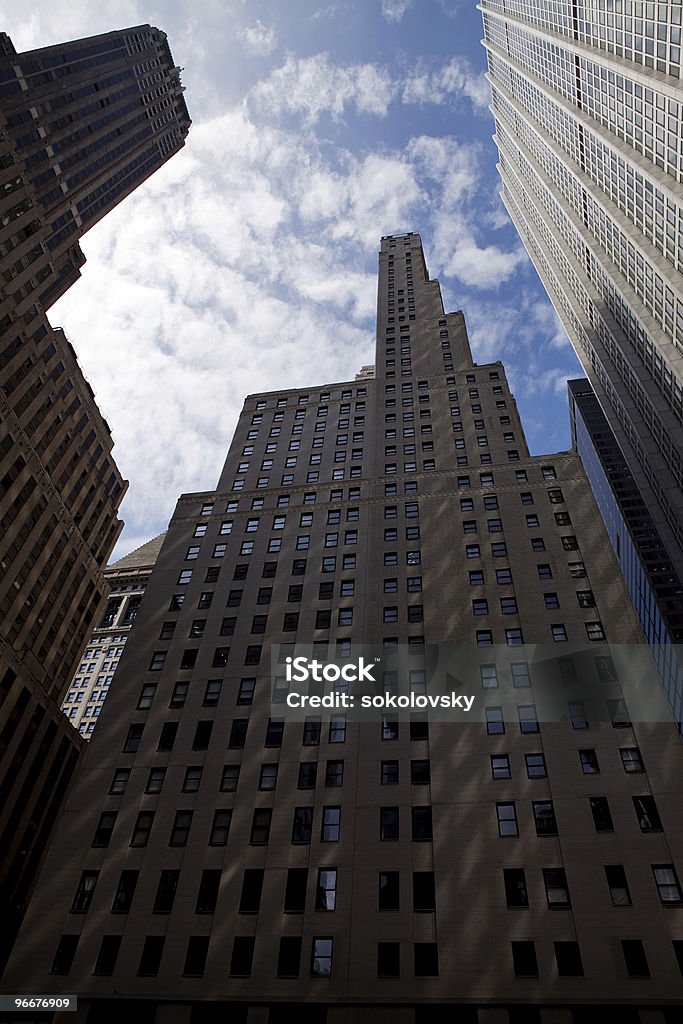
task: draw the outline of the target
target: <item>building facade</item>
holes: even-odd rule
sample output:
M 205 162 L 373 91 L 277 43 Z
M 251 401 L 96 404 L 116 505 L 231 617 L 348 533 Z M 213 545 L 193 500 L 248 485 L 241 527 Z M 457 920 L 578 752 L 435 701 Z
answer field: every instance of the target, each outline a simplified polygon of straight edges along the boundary
M 645 636 L 657 664 L 661 680 L 680 730 L 683 726 L 683 670 L 679 646 L 683 638 L 683 587 L 655 525 L 650 512 L 634 482 L 632 473 L 588 381 L 584 379 L 568 381 L 571 428 L 573 443 L 581 459 Z
M 100 714 L 133 624 L 137 616 L 147 583 L 164 538 L 163 534 L 154 538 L 105 569 L 104 574 L 110 595 L 101 618 L 91 635 L 77 670 L 62 703 L 62 709 L 74 728 L 87 740 L 91 737 Z
M 683 576 L 683 276 L 681 185 L 683 181 L 681 54 L 681 8 L 679 3 L 644 5 L 629 0 L 617 7 L 605 1 L 549 4 L 522 0 L 481 0 L 504 201 L 574 347 L 678 577 Z
M 92 741 L 4 979 L 5 991 L 78 992 L 80 1019 L 101 1022 L 127 1011 L 158 1021 L 304 1022 L 463 1021 L 473 1024 L 673 1021 L 683 993 L 683 810 L 680 798 L 683 752 L 577 453 L 531 457 L 502 364 L 473 363 L 462 312 L 444 314 L 438 282 L 429 279 L 418 234 L 381 239 L 375 377 L 248 396 L 215 492 L 181 495 Z M 287 657 L 348 667 L 360 649 L 375 652 L 370 711 L 291 707 Z M 470 712 L 393 711 L 395 698 L 422 709 L 444 664 L 447 692 L 471 695 Z M 307 696 L 332 695 L 312 683 Z
M 4 810 L 12 827 L 0 849 L 0 913 L 5 921 L 0 962 L 10 943 L 83 744 L 59 708 L 107 591 L 103 571 L 122 527 L 117 512 L 127 487 L 112 458 L 113 439 L 64 331 L 51 327 L 45 311 L 78 277 L 84 258 L 77 242 L 84 232 L 181 146 L 189 123 L 165 35 L 147 26 L 18 54 L 7 36 L 0 34 L 0 568 L 0 787 Z

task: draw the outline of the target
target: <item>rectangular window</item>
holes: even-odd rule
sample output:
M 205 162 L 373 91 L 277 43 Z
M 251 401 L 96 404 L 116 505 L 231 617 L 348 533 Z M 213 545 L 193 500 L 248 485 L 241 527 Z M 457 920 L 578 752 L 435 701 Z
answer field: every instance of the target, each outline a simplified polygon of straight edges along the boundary
M 502 802 L 496 804 L 496 809 L 498 825 L 498 832 L 501 837 L 518 836 L 519 834 L 515 802 Z
M 532 807 L 537 835 L 540 836 L 553 836 L 558 834 L 553 802 L 551 801 L 532 801 Z
M 310 807 L 299 807 L 294 809 L 294 813 L 291 842 L 294 844 L 306 844 L 310 843 L 312 835 L 312 829 L 313 809 Z
M 169 846 L 186 846 L 189 836 L 193 815 L 193 811 L 177 811 L 175 817 L 174 822 L 169 840 Z
M 99 875 L 99 871 L 83 871 L 80 878 L 71 906 L 71 913 L 85 914 L 89 909 L 95 889 Z M 130 872 L 126 873 L 136 875 L 135 881 L 137 881 L 137 872 Z
M 232 812 L 230 809 L 215 810 L 209 840 L 209 846 L 226 846 L 231 822 Z
M 253 812 L 250 840 L 251 845 L 264 845 L 268 843 L 272 816 L 272 808 L 258 809 Z
M 537 978 L 539 975 L 535 944 L 533 941 L 511 941 L 511 949 L 513 962 L 513 966 L 515 977 L 526 978 Z
M 549 909 L 568 909 L 571 905 L 565 870 L 561 868 L 544 868 L 542 872 L 545 888 L 547 901 Z
M 230 976 L 237 977 L 247 977 L 251 975 L 252 966 L 255 943 L 255 937 L 236 936 L 233 941 L 233 945 L 230 966 Z
M 612 903 L 615 906 L 631 906 L 632 902 L 625 872 L 623 865 L 605 865 L 605 873 Z
M 524 869 L 516 869 L 503 869 L 503 875 L 506 898 L 507 907 L 529 907 L 529 901 Z
M 316 977 L 330 977 L 332 973 L 333 959 L 333 938 L 329 937 L 314 937 L 312 941 L 311 970 L 311 976 Z

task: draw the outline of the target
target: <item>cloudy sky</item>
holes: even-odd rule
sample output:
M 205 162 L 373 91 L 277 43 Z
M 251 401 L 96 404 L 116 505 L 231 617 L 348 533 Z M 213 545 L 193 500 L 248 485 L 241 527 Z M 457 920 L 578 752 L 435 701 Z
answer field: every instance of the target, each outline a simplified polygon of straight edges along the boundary
M 19 51 L 147 22 L 166 30 L 174 59 L 182 68 L 192 126 L 186 147 L 82 240 L 87 261 L 82 278 L 51 311 L 52 323 L 65 327 L 115 436 L 115 460 L 131 483 L 121 511 L 127 525 L 113 557 L 119 557 L 166 527 L 179 493 L 214 488 L 246 393 L 352 379 L 360 365 L 373 362 L 377 253 L 380 235 L 413 231 L 421 233 L 430 275 L 440 280 L 446 309 L 465 311 L 475 361 L 504 360 L 534 454 L 569 448 L 565 379 L 582 373 L 500 200 L 480 15 L 470 0 L 118 0 L 116 6 L 84 0 L 41 0 L 6 9 L 3 26 Z

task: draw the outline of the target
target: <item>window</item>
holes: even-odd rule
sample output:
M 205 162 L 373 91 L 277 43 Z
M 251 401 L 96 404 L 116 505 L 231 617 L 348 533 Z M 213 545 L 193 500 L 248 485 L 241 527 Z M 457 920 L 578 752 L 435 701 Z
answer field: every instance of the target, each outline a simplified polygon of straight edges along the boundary
M 551 568 L 549 564 L 537 564 L 537 570 L 538 578 L 541 580 L 552 579 L 552 572 Z
M 380 840 L 397 840 L 399 837 L 399 811 L 398 807 L 380 807 Z
M 535 733 L 539 732 L 539 725 L 537 717 L 535 705 L 529 705 L 525 706 L 518 706 L 518 714 L 521 733 Z
M 100 817 L 91 845 L 94 847 L 108 847 L 117 817 L 117 812 L 103 812 Z
M 532 806 L 537 836 L 552 836 L 557 835 L 557 827 L 553 802 L 551 801 L 533 801 Z
M 334 911 L 336 907 L 337 868 L 325 868 L 318 871 L 316 891 L 315 909 L 319 911 Z
M 122 795 L 125 791 L 130 775 L 130 769 L 116 769 L 109 788 L 109 794 L 114 795 Z
M 549 592 L 544 594 L 544 604 L 546 609 L 558 609 L 560 605 L 558 596 L 556 592 Z M 566 640 L 566 634 L 565 637 Z
M 476 616 L 484 615 L 488 614 L 488 601 L 485 599 L 476 599 L 472 601 L 472 607 L 473 615 Z
M 537 778 L 543 778 L 547 777 L 547 771 L 544 753 L 534 753 L 532 754 L 525 754 L 525 761 L 527 772 L 528 779 Z
M 416 977 L 425 977 L 438 976 L 439 971 L 438 966 L 438 947 L 436 943 L 429 943 L 423 942 L 414 944 L 414 971 Z
M 569 702 L 569 712 L 571 724 L 573 729 L 587 729 L 589 725 L 586 715 L 584 704 L 581 702 Z
M 605 634 L 601 621 L 585 622 L 586 633 L 589 641 L 605 641 Z
M 578 943 L 574 941 L 555 941 L 554 946 L 557 968 L 559 976 L 583 976 L 584 972 Z
M 431 782 L 430 771 L 430 761 L 427 759 L 416 759 L 411 761 L 411 785 L 427 785 Z
M 532 538 L 530 542 L 531 544 L 531 548 L 533 552 L 541 552 L 545 551 L 545 543 L 543 538 Z
M 151 768 L 149 773 L 145 790 L 146 793 L 156 793 L 161 792 L 165 778 L 166 772 L 166 768 Z
M 502 708 L 500 707 L 486 707 L 485 714 L 487 733 L 490 735 L 504 734 L 505 730 Z
M 580 763 L 583 774 L 596 774 L 600 772 L 598 760 L 596 752 L 594 749 L 586 749 L 578 751 L 579 755 Z
M 279 747 L 282 745 L 284 729 L 284 720 L 277 720 L 269 719 L 264 742 L 264 747 Z
M 218 679 L 219 680 L 209 680 L 206 686 L 203 701 L 203 706 L 215 706 L 218 704 L 222 687 L 222 680 Z
M 178 811 L 176 813 L 169 841 L 169 846 L 186 846 L 192 822 L 193 811 Z
M 196 751 L 208 749 L 209 744 L 213 727 L 213 721 L 208 720 L 197 722 L 195 733 L 193 738 L 192 749 Z
M 596 832 L 610 832 L 614 830 L 612 818 L 607 798 L 603 797 L 593 797 L 589 799 L 589 804 Z
M 234 792 L 237 788 L 239 778 L 240 766 L 238 765 L 224 765 L 222 775 L 220 786 L 220 791 L 225 792 Z
M 199 790 L 202 776 L 202 767 L 198 766 L 191 766 L 186 768 L 185 775 L 182 787 L 182 792 L 196 792 Z
M 255 937 L 236 936 L 233 941 L 233 945 L 230 966 L 230 975 L 238 977 L 248 977 L 251 973 L 255 941 Z
M 230 809 L 215 810 L 209 840 L 209 846 L 226 846 L 231 822 L 232 812 Z
M 644 772 L 644 766 L 641 754 L 639 748 L 636 747 L 632 748 L 620 748 L 620 754 L 623 768 L 626 773 L 637 773 Z
M 71 913 L 85 914 L 89 909 L 95 889 L 99 875 L 99 871 L 83 871 L 80 878 L 71 906 Z M 134 874 L 137 882 L 137 872 L 130 872 L 127 874 Z
M 632 902 L 625 872 L 623 865 L 605 865 L 605 873 L 612 903 L 615 906 L 631 906 Z
M 506 899 L 507 907 L 529 907 L 529 902 L 524 869 L 503 869 L 503 876 Z
M 607 707 L 611 722 L 613 728 L 626 728 L 631 725 L 630 714 L 623 698 L 613 698 L 606 701 Z
M 312 834 L 312 823 L 313 811 L 311 807 L 297 807 L 294 811 L 292 834 L 291 842 L 294 844 L 305 844 L 310 843 Z
M 551 624 L 550 628 L 553 641 L 556 642 L 568 641 L 566 626 L 562 623 L 558 624 Z
M 511 773 L 509 755 L 504 754 L 502 755 L 493 755 L 490 757 L 492 776 L 495 779 L 506 779 L 511 778 Z
M 516 977 L 538 977 L 538 965 L 534 941 L 511 941 L 511 947 L 514 973 Z
M 643 796 L 633 796 L 633 801 L 634 807 L 640 828 L 642 832 L 653 832 L 662 831 L 662 824 L 654 797 L 649 795 Z
M 518 825 L 516 813 L 516 807 L 514 802 L 496 803 L 496 809 L 498 825 L 498 832 L 501 837 L 515 836 L 519 835 Z
M 432 814 L 431 806 L 420 806 L 411 808 L 412 828 L 412 839 L 415 841 L 430 841 L 433 837 Z
M 325 787 L 335 787 L 343 785 L 343 776 L 344 764 L 343 760 L 328 760 L 326 764 L 325 783 Z
M 660 900 L 663 905 L 677 905 L 683 903 L 683 896 L 674 866 L 673 864 L 665 864 L 661 865 L 652 865 L 652 869 Z
M 77 948 L 80 935 L 61 935 L 54 957 L 50 971 L 50 973 L 60 975 L 67 975 L 70 971 Z
M 400 897 L 399 880 L 399 871 L 386 871 L 379 873 L 378 904 L 378 910 L 383 911 L 398 910 Z
M 510 568 L 504 568 L 502 569 L 496 569 L 496 581 L 498 585 L 508 585 L 512 583 L 512 576 Z
M 383 785 L 387 785 L 398 784 L 399 780 L 399 763 L 397 760 L 381 761 L 380 783 Z
M 303 913 L 305 909 L 306 895 L 308 872 L 306 868 L 289 868 L 287 874 L 287 879 L 285 888 L 284 905 L 284 913 Z
M 165 936 L 146 936 L 145 938 L 137 973 L 140 976 L 155 976 L 158 974 L 165 941 Z
M 228 747 L 232 749 L 238 749 L 244 747 L 248 726 L 248 719 L 233 719 L 228 742 Z
M 143 847 L 147 846 L 154 819 L 154 812 L 148 811 L 138 813 L 138 814 L 129 845 L 132 847 Z
M 518 612 L 516 599 L 513 597 L 500 598 L 501 610 L 502 614 L 515 614 Z
M 480 557 L 480 547 L 477 543 L 472 545 L 467 545 L 465 551 L 466 549 L 466 558 L 471 559 Z
M 628 976 L 636 978 L 650 978 L 650 973 L 646 956 L 643 944 L 641 940 L 621 940 L 621 944 Z
M 377 945 L 377 974 L 378 978 L 396 978 L 400 977 L 400 943 L 396 942 L 379 942 Z
M 571 905 L 565 870 L 561 868 L 543 868 L 543 877 L 545 888 L 547 901 L 549 909 L 568 909 Z
M 321 841 L 324 843 L 338 843 L 340 838 L 341 824 L 341 807 L 323 807 L 323 819 L 321 827 Z
M 417 912 L 432 912 L 436 910 L 436 894 L 434 873 L 430 871 L 415 871 L 413 874 L 413 910 Z
M 311 976 L 318 977 L 330 977 L 332 973 L 333 957 L 333 939 L 330 937 L 314 937 L 312 941 Z
M 122 939 L 122 935 L 103 935 L 101 943 L 93 972 L 93 974 L 103 976 L 109 976 L 113 974 L 115 967 Z
M 150 659 L 149 671 L 160 671 L 163 669 L 166 657 L 166 651 L 158 651 L 153 653 L 151 660 Z
M 493 557 L 503 557 L 507 556 L 507 548 L 505 542 L 497 542 L 491 544 L 491 552 Z
M 511 628 L 505 630 L 506 642 L 507 646 L 518 646 L 524 644 L 523 634 L 521 628 Z

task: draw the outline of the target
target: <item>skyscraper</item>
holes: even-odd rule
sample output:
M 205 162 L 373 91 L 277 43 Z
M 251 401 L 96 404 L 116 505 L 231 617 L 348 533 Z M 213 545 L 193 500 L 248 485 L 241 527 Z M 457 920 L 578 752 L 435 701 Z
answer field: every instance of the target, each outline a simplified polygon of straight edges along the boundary
M 683 574 L 683 368 L 680 351 L 683 340 L 683 212 L 681 208 L 683 97 L 681 82 L 681 4 L 595 1 L 551 4 L 520 0 L 481 0 L 503 189 L 503 199 L 573 345 L 679 579 Z
M 101 712 L 102 707 L 112 685 L 119 661 L 137 615 L 148 580 L 164 539 L 164 533 L 147 542 L 106 568 L 104 572 L 110 595 L 100 620 L 92 632 L 78 667 L 63 700 L 62 709 L 74 728 L 86 739 L 90 738 Z
M 248 396 L 216 490 L 181 496 L 69 804 L 4 980 L 6 992 L 77 992 L 84 1019 L 100 1022 L 129 1010 L 150 1021 L 308 1022 L 386 1021 L 561 1022 L 617 1019 L 661 1022 L 683 994 L 683 807 L 683 754 L 645 644 L 576 452 L 531 457 L 502 364 L 473 363 L 462 312 L 444 314 L 438 282 L 429 279 L 418 234 L 381 239 L 375 376 Z M 362 698 L 356 683 L 297 682 L 296 672 L 369 672 L 366 713 L 346 702 Z M 472 700 L 434 713 L 423 710 L 438 694 Z
M 182 145 L 189 124 L 178 78 L 164 34 L 146 25 L 17 55 L 7 35 L 0 34 L 0 569 L 0 795 L 6 827 L 0 841 L 0 915 L 4 919 L 0 963 L 11 941 L 79 755 L 81 740 L 58 709 L 106 591 L 103 570 L 123 525 L 116 515 L 126 487 L 112 457 L 112 437 L 64 331 L 51 328 L 45 310 L 77 279 L 84 260 L 78 241 L 82 234 Z

